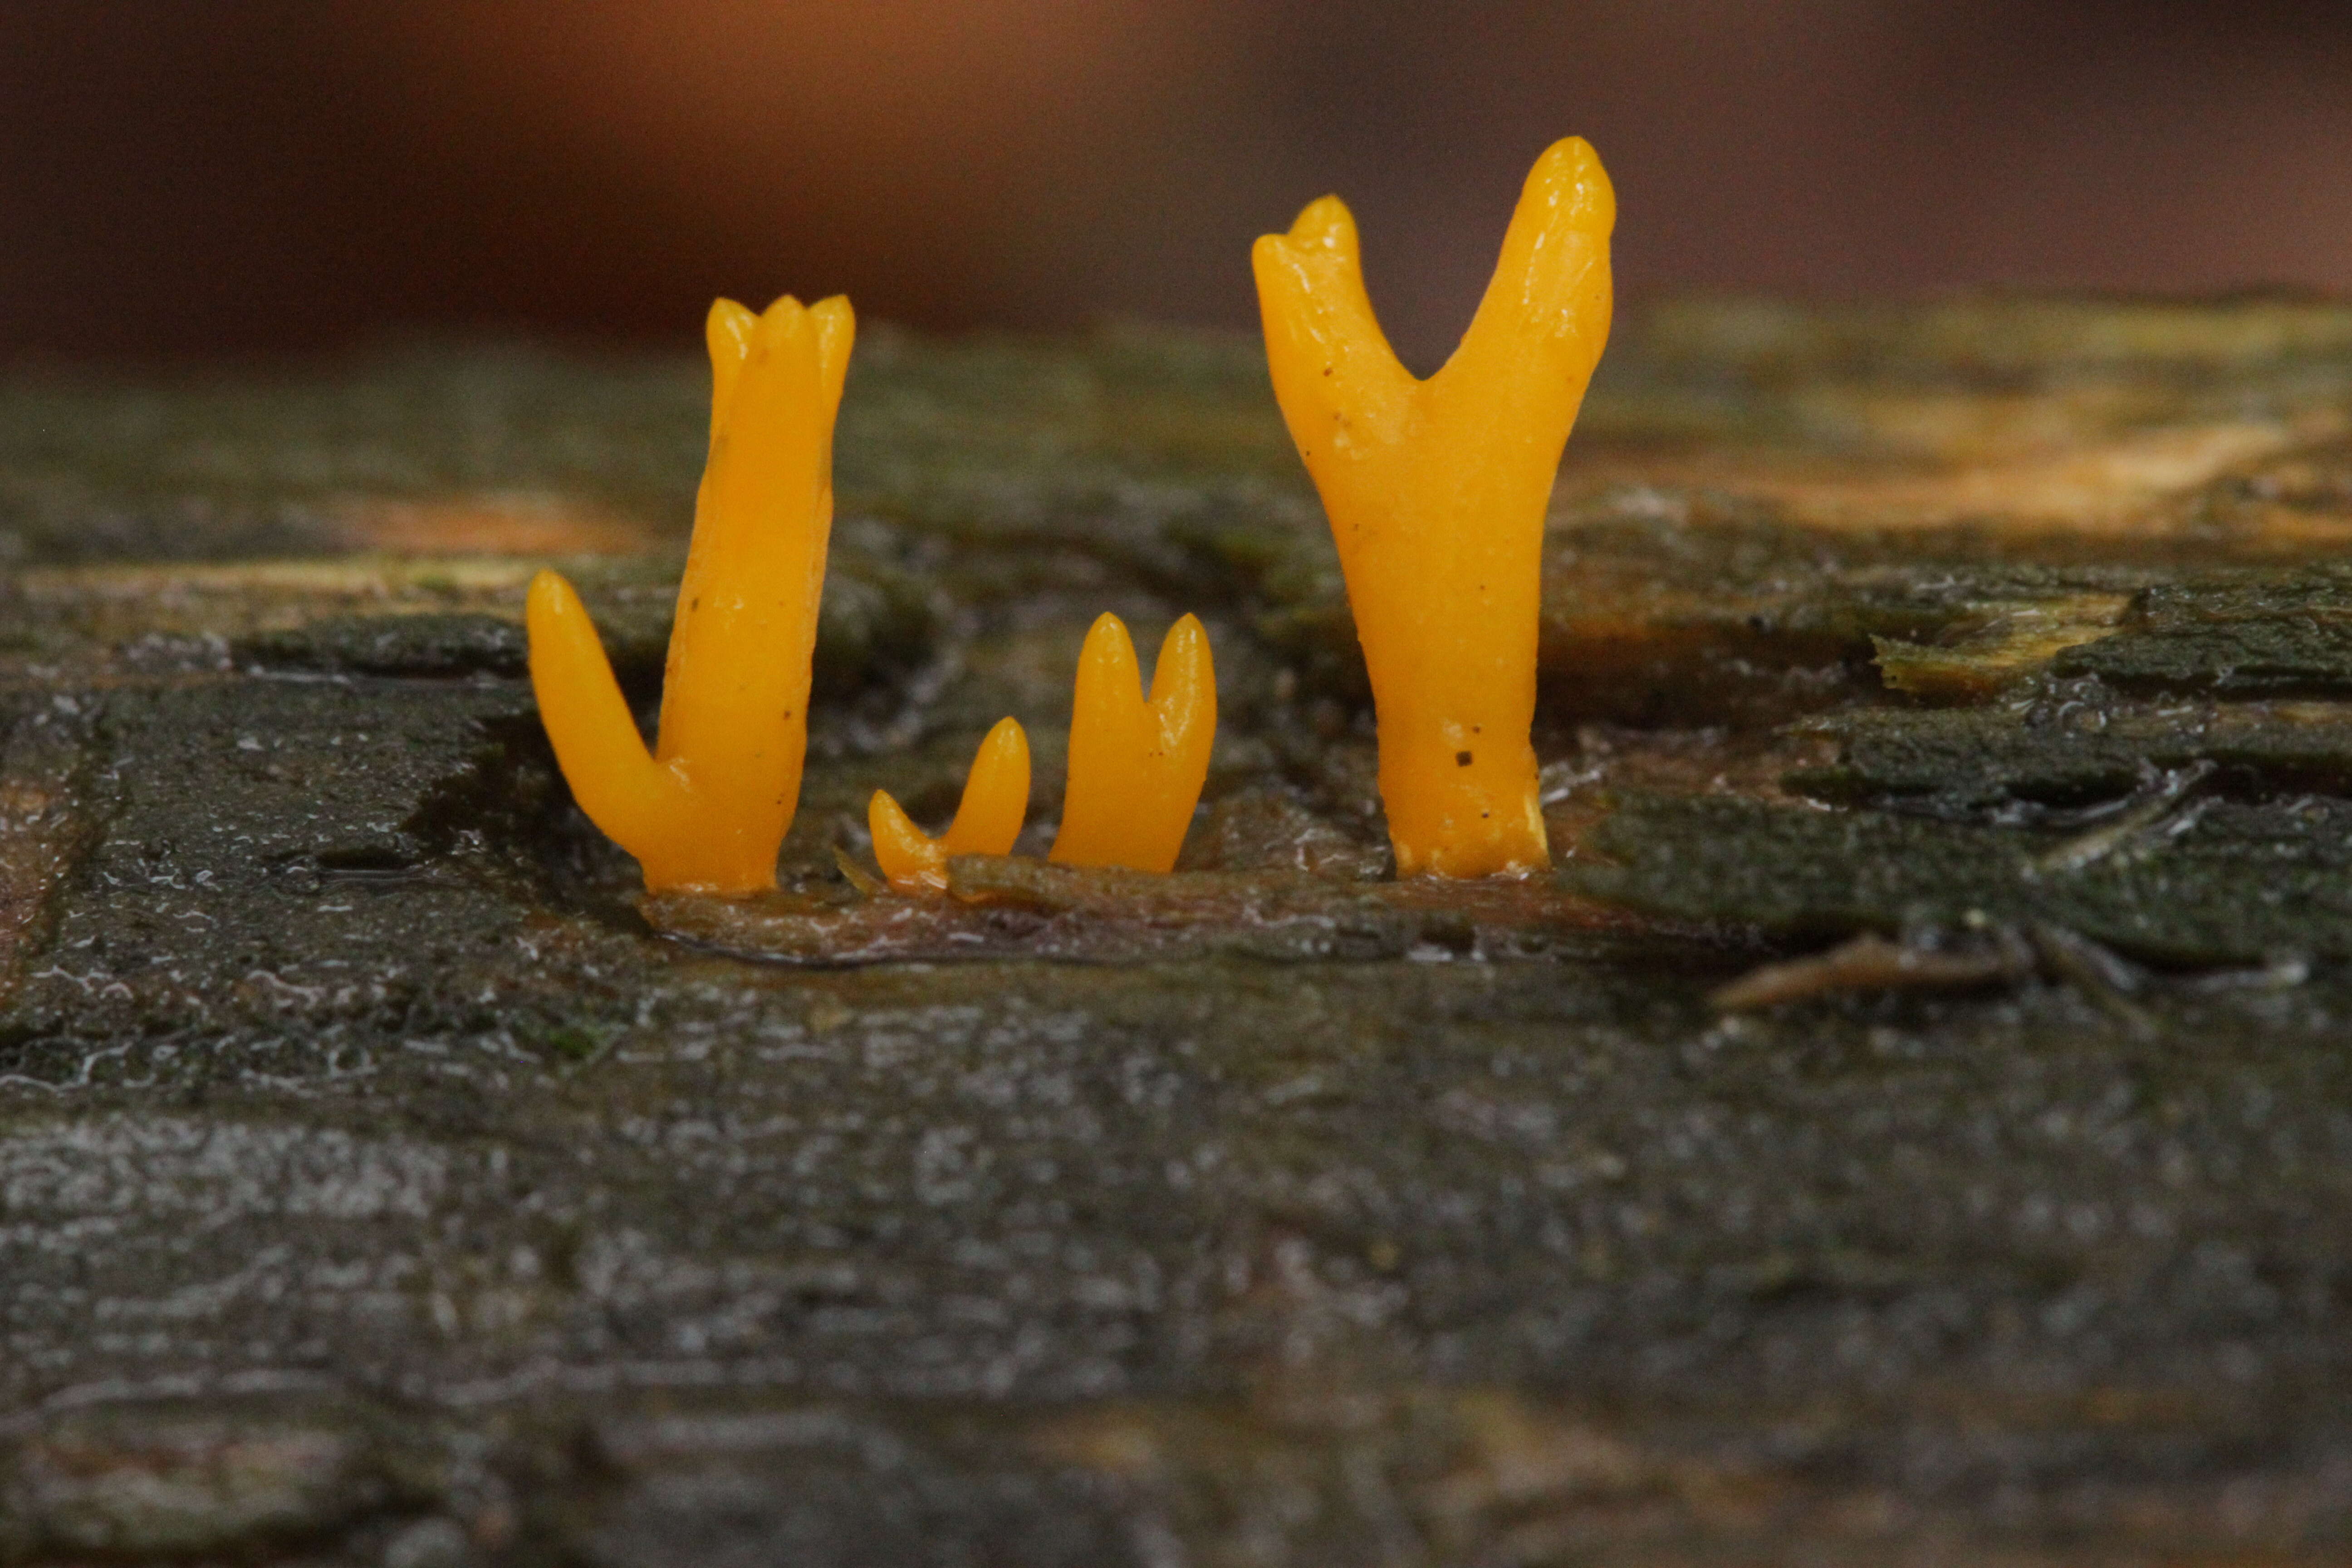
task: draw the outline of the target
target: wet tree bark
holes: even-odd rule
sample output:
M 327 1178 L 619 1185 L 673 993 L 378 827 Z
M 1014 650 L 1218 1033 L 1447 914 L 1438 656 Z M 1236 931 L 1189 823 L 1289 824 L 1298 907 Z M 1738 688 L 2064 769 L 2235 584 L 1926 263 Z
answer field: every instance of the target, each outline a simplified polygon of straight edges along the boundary
M 640 900 L 632 868 L 570 805 L 520 677 L 523 584 L 561 560 L 649 718 L 707 417 L 694 365 L 453 352 L 366 363 L 331 376 L 128 387 L 19 382 L 0 395 L 0 1561 L 602 1563 L 1874 1562 L 1913 1548 L 2020 1563 L 2326 1561 L 2348 1548 L 2352 1313 L 2352 309 L 2256 300 L 2200 306 L 2014 300 L 1903 310 L 1669 306 L 1626 325 L 1570 444 L 1548 535 L 1538 746 L 1554 873 L 1508 889 L 1390 884 L 1363 679 L 1331 550 L 1248 342 L 1129 330 L 1074 342 L 867 337 L 851 374 L 805 789 L 773 900 Z M 935 828 L 981 733 L 1008 711 L 1030 726 L 1038 788 L 1023 854 L 1051 840 L 1077 640 L 1104 609 L 1149 639 L 1187 610 L 1210 626 L 1223 728 L 1181 874 L 1154 889 L 1017 861 L 958 861 L 952 906 L 872 900 L 844 878 L 877 786 Z

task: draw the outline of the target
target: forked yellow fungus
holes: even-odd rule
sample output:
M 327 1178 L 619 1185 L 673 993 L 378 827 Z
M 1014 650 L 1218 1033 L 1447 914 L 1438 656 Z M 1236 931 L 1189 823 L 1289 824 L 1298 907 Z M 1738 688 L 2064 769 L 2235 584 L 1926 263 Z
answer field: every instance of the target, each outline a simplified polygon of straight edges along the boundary
M 973 760 L 956 816 L 946 832 L 937 840 L 920 831 L 887 791 L 877 791 L 870 800 L 868 817 L 877 861 L 892 888 L 902 892 L 946 889 L 949 857 L 965 854 L 1008 855 L 1024 825 L 1031 785 L 1031 761 L 1025 733 L 1016 720 L 1008 717 L 999 721 L 982 742 Z
M 1441 371 L 1421 382 L 1398 363 L 1377 321 L 1362 284 L 1356 226 L 1342 202 L 1328 195 L 1307 206 L 1287 235 L 1261 237 L 1253 255 L 1273 384 L 1295 443 L 1319 491 L 1333 530 L 1378 710 L 1381 789 L 1400 874 L 1465 877 L 1534 871 L 1549 862 L 1530 734 L 1535 699 L 1542 535 L 1555 470 L 1611 325 L 1613 191 L 1592 148 L 1573 137 L 1549 147 L 1528 175 L 1492 279 L 1465 336 Z
M 795 813 L 804 755 L 811 667 L 832 515 L 832 431 L 855 332 L 848 300 L 836 297 L 807 308 L 787 297 L 758 314 L 729 300 L 714 304 L 707 324 L 714 382 L 709 448 L 669 645 L 656 746 L 648 753 L 579 596 L 560 574 L 543 570 L 531 584 L 527 605 L 530 673 L 543 720 L 563 773 L 590 820 L 639 859 L 647 888 L 744 893 L 774 887 L 776 856 Z
M 1205 781 L 1217 721 L 1214 674 L 1206 630 L 1189 614 L 1171 626 L 1161 646 L 1148 701 L 1143 696 L 1139 664 L 1128 630 L 1116 616 L 1105 613 L 1093 624 L 1081 649 L 1068 743 L 1067 782 L 1063 817 L 1048 859 L 1070 865 L 1118 867 L 1159 873 L 1172 869 Z

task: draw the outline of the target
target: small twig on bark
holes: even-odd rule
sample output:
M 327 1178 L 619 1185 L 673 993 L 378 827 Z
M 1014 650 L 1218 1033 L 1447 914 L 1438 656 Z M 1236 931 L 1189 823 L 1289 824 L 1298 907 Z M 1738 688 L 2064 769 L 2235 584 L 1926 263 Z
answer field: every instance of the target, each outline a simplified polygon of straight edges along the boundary
M 1748 1011 L 1823 994 L 1858 990 L 1902 988 L 1957 989 L 2017 982 L 2033 973 L 2034 952 L 2012 931 L 2000 927 L 1990 942 L 1960 950 L 1943 950 L 1892 941 L 1868 932 L 1821 954 L 1764 965 L 1712 992 L 1709 1002 L 1721 1012 Z

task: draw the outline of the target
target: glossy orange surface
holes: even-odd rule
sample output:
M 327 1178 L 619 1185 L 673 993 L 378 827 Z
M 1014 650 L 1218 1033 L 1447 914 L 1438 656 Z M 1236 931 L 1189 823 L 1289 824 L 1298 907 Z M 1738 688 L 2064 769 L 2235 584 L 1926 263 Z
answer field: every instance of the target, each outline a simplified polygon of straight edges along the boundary
M 956 854 L 1009 854 L 1024 825 L 1031 785 L 1031 761 L 1025 733 L 1019 722 L 1009 717 L 1000 721 L 982 742 L 968 774 L 958 812 L 946 832 L 936 840 L 921 831 L 887 791 L 877 791 L 869 804 L 869 825 L 877 860 L 893 889 L 907 893 L 947 888 L 947 860 Z
M 1528 175 L 1489 287 L 1469 329 L 1447 363 L 1425 382 L 1412 376 L 1391 352 L 1364 290 L 1355 223 L 1336 196 L 1311 203 L 1286 235 L 1261 237 L 1253 253 L 1273 384 L 1292 437 L 1322 498 L 1337 543 L 1378 710 L 1381 788 L 1400 873 L 1464 877 L 1534 872 L 1549 863 L 1532 747 L 1542 539 L 1553 476 L 1611 327 L 1613 191 L 1592 148 L 1574 137 L 1548 149 Z
M 1049 858 L 1060 863 L 1164 872 L 1173 868 L 1205 781 L 1216 725 L 1215 679 L 1207 634 L 1196 616 L 1186 615 L 1171 626 L 1161 646 L 1149 700 L 1143 695 L 1139 665 L 1130 637 L 1119 617 L 1106 613 L 1094 623 L 1082 647 L 1076 678 L 1063 817 Z
M 774 887 L 776 854 L 795 814 L 804 751 L 811 667 L 832 517 L 832 433 L 855 331 L 849 302 L 837 297 L 806 308 L 787 297 L 759 315 L 728 300 L 714 304 L 707 324 L 714 382 L 710 446 L 670 640 L 657 741 L 649 752 L 622 698 L 586 610 L 561 575 L 543 571 L 532 584 L 528 605 L 530 675 L 557 760 L 584 812 L 640 861 L 648 889 L 694 889 L 736 894 Z

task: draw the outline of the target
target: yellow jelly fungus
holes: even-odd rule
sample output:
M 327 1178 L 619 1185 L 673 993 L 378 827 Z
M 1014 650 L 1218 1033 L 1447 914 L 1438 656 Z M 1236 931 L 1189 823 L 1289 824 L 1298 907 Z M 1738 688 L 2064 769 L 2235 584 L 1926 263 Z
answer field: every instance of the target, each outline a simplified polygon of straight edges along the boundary
M 876 858 L 892 888 L 902 892 L 945 889 L 948 884 L 946 867 L 950 856 L 968 854 L 1008 855 L 1024 825 L 1030 790 L 1031 763 L 1025 734 L 1018 721 L 1009 717 L 1000 721 L 982 742 L 968 774 L 958 813 L 943 836 L 936 840 L 920 831 L 887 791 L 877 791 L 870 801 L 868 816 Z
M 795 813 L 805 748 L 807 694 L 833 507 L 831 470 L 834 425 L 855 331 L 852 308 L 839 297 L 806 308 L 786 297 L 761 315 L 728 300 L 714 304 L 707 324 L 714 382 L 709 450 L 670 640 L 656 746 L 648 753 L 580 599 L 562 575 L 543 570 L 531 583 L 528 604 L 530 672 L 542 717 L 562 772 L 590 820 L 639 859 L 647 888 L 740 893 L 773 888 L 777 853 Z
M 1064 815 L 1049 858 L 1059 863 L 1163 872 L 1172 869 L 1204 784 L 1217 721 L 1214 674 L 1205 629 L 1189 614 L 1171 626 L 1161 646 L 1149 700 L 1143 698 L 1138 660 L 1127 629 L 1116 615 L 1105 614 L 1093 624 L 1082 648 L 1076 682 Z
M 1555 470 L 1611 325 L 1613 191 L 1592 148 L 1574 137 L 1549 147 L 1528 175 L 1491 282 L 1462 343 L 1435 375 L 1420 382 L 1396 360 L 1375 318 L 1362 282 L 1355 223 L 1336 196 L 1307 205 L 1287 235 L 1261 237 L 1253 254 L 1273 384 L 1287 425 L 1330 519 L 1377 705 L 1381 787 L 1400 875 L 1527 874 L 1549 863 L 1529 731 L 1534 711 L 1543 531 Z

